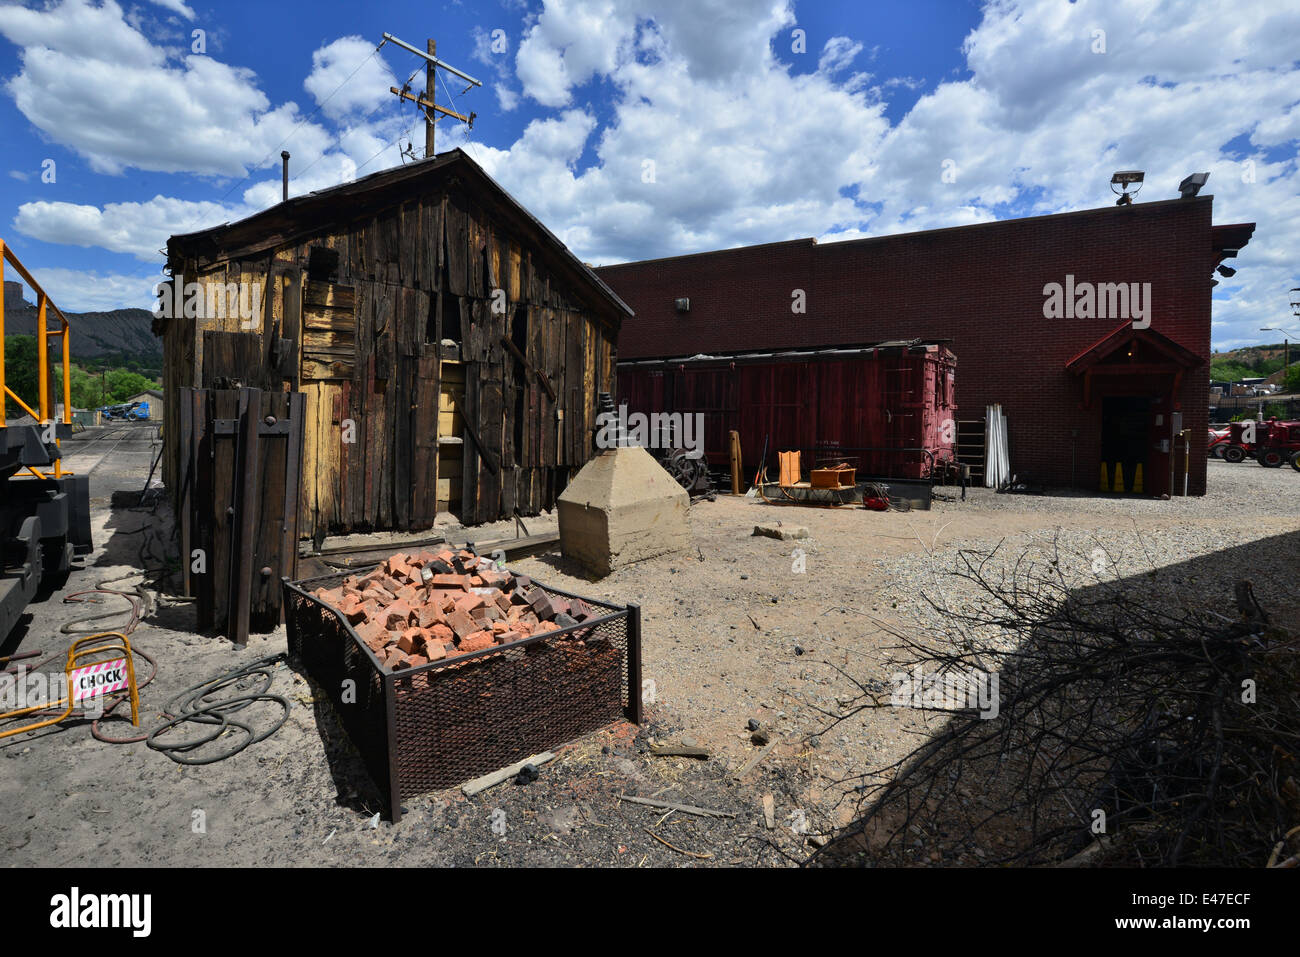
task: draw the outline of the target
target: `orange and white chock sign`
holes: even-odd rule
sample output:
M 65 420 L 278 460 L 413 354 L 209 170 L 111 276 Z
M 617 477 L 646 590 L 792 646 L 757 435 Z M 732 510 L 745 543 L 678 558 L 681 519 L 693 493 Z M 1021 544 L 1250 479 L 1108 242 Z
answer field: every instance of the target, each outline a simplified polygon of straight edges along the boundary
M 70 674 L 70 680 L 74 702 L 96 697 L 112 692 L 126 690 L 130 684 L 127 659 L 122 658 L 88 665 L 72 670 Z

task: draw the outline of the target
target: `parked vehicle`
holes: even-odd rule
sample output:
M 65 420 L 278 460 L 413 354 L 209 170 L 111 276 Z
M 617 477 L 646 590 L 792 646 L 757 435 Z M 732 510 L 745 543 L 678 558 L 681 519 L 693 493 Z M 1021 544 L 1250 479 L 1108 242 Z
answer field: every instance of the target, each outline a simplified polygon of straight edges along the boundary
M 1231 428 L 1208 429 L 1208 452 L 1211 457 L 1224 458 L 1224 453 L 1231 443 Z
M 1275 419 L 1271 419 L 1257 427 L 1257 445 L 1254 456 L 1261 466 L 1272 468 L 1280 467 L 1295 457 L 1296 453 L 1300 452 L 1300 422 L 1279 422 Z
M 1226 461 L 1235 463 L 1243 461 L 1247 456 L 1254 457 L 1262 467 L 1276 468 L 1292 460 L 1300 449 L 1300 422 L 1280 422 L 1274 418 L 1261 422 L 1235 422 L 1230 425 L 1230 435 L 1222 454 Z
M 104 420 L 147 420 L 150 416 L 149 402 L 135 402 L 103 407 L 100 411 Z

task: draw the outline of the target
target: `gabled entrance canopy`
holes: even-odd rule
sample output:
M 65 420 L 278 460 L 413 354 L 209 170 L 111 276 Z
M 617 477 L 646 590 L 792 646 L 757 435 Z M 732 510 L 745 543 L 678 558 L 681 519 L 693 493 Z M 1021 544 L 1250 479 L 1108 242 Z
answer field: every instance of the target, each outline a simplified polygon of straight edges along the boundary
M 1150 328 L 1134 328 L 1132 322 L 1126 322 L 1069 361 L 1065 368 L 1074 375 L 1082 375 L 1084 384 L 1083 409 L 1090 406 L 1093 379 L 1096 375 L 1141 377 L 1148 380 L 1147 387 L 1140 391 L 1149 391 L 1153 378 L 1159 376 L 1172 376 L 1171 396 L 1176 400 L 1184 373 L 1203 364 L 1204 360 L 1195 353 Z

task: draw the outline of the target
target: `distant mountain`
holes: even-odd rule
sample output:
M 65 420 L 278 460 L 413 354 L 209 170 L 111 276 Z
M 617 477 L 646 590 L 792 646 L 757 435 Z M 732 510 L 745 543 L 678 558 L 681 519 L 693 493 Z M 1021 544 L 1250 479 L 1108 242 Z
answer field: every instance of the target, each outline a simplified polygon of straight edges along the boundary
M 162 351 L 161 340 L 151 332 L 152 314 L 146 309 L 128 308 L 103 312 L 65 313 L 71 327 L 71 349 L 73 360 L 115 356 L 129 356 L 144 361 L 155 361 L 161 366 Z M 21 284 L 5 281 L 5 335 L 36 335 L 38 311 L 35 305 L 25 301 Z M 50 325 L 52 329 L 58 320 L 51 320 Z

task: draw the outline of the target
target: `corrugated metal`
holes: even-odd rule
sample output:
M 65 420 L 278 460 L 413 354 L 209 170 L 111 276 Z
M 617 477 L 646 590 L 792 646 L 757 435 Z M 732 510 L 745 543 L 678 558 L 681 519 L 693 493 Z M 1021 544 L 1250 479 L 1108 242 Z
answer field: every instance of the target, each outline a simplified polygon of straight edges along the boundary
M 705 449 L 710 465 L 722 467 L 729 465 L 729 431 L 739 430 L 747 477 L 753 476 L 766 439 L 771 463 L 778 450 L 802 449 L 804 469 L 841 458 L 855 462 L 860 477 L 924 478 L 929 475 L 931 461 L 955 457 L 955 356 L 938 343 L 892 343 L 878 348 L 726 357 L 700 356 L 679 360 L 621 363 L 618 368 L 618 401 L 632 413 L 703 413 Z

